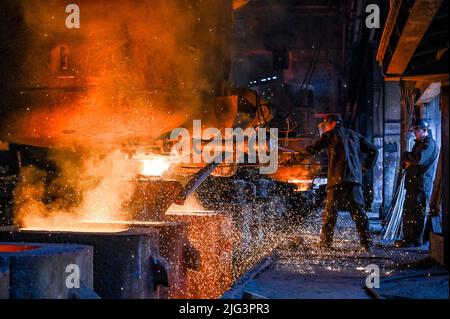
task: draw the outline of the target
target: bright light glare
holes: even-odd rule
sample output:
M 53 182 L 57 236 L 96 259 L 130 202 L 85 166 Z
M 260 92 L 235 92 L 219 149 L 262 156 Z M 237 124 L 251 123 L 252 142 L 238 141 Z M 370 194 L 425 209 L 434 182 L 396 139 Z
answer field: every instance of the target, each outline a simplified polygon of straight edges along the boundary
M 153 157 L 145 159 L 140 160 L 142 164 L 141 169 L 141 174 L 147 176 L 160 176 L 168 170 L 170 166 L 170 161 L 169 157 L 165 156 L 153 156 Z

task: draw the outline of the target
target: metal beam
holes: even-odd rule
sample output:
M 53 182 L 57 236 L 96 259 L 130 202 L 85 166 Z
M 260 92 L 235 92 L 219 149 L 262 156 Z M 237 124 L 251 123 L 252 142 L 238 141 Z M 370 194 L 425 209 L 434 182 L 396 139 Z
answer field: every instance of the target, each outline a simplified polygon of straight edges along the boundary
M 389 44 L 390 38 L 394 29 L 400 10 L 403 0 L 396 1 L 391 1 L 390 8 L 388 16 L 383 32 L 376 58 L 378 62 L 382 65 L 387 48 Z
M 402 80 L 405 81 L 414 81 L 429 82 L 429 83 L 433 82 L 437 82 L 448 83 L 449 79 L 449 74 L 447 73 L 440 73 L 438 74 L 417 75 L 409 76 L 389 76 L 385 78 L 385 81 L 390 82 L 397 82 Z
M 394 52 L 387 71 L 388 74 L 397 75 L 402 75 L 406 69 L 410 60 L 438 11 L 444 0 L 416 0 L 412 7 L 406 23 Z
M 440 94 L 441 90 L 441 83 L 439 82 L 434 82 L 430 84 L 423 90 L 421 95 L 417 101 L 416 104 L 417 105 L 425 103 L 430 103 L 430 101 L 438 95 Z

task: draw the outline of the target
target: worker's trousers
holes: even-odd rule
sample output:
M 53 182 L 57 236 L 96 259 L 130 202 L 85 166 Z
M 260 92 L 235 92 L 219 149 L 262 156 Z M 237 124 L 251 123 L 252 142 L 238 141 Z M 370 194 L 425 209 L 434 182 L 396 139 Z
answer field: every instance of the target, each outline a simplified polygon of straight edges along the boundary
M 417 245 L 421 245 L 428 239 L 424 238 L 426 223 L 426 211 L 428 203 L 429 197 L 425 192 L 413 189 L 407 189 L 403 206 L 402 224 L 403 230 L 403 238 L 406 243 Z
M 332 243 L 334 234 L 334 230 L 337 220 L 339 209 L 344 208 L 348 209 L 356 225 L 356 229 L 360 238 L 361 245 L 364 247 L 370 246 L 368 218 L 364 209 L 364 199 L 361 185 L 356 183 L 342 183 L 328 189 L 325 207 L 323 214 L 323 223 L 320 238 L 320 242 L 321 246 L 329 247 Z

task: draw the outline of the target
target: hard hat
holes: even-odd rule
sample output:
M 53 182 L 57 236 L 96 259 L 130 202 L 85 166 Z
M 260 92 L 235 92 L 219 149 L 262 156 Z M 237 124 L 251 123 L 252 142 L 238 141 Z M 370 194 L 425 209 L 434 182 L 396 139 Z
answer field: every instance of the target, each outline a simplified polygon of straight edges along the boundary
M 412 127 L 410 128 L 415 129 L 420 129 L 429 128 L 429 122 L 424 119 L 415 119 L 413 122 Z
M 338 114 L 334 114 L 330 113 L 330 114 L 325 115 L 323 119 L 323 122 L 327 122 L 331 123 L 332 122 L 336 122 L 338 124 L 342 124 L 343 122 L 342 117 Z

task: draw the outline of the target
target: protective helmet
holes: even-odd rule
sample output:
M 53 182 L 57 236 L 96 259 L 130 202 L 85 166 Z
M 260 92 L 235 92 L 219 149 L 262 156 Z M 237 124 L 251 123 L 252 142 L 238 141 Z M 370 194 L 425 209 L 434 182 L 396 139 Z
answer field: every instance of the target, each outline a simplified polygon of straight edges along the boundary
M 424 129 L 424 128 L 428 129 L 429 127 L 429 122 L 424 119 L 415 119 L 412 124 L 411 129 Z
M 334 114 L 330 113 L 330 114 L 325 115 L 323 119 L 323 122 L 327 122 L 331 123 L 332 122 L 336 122 L 338 124 L 342 124 L 343 122 L 342 117 L 338 114 Z

